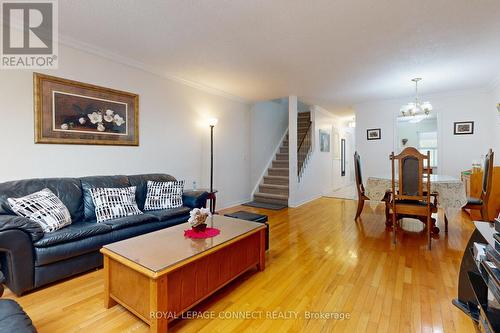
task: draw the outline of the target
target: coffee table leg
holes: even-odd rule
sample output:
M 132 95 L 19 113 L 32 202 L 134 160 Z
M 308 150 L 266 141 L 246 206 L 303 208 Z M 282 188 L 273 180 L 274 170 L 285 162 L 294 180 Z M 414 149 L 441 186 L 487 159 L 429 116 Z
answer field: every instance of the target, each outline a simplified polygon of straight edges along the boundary
M 260 254 L 258 266 L 259 271 L 264 271 L 265 267 L 265 254 L 266 234 L 266 229 L 262 229 L 260 232 L 260 246 L 259 250 Z
M 117 303 L 114 299 L 110 297 L 110 281 L 111 279 L 109 265 L 109 257 L 105 255 L 104 256 L 104 277 L 105 281 L 104 296 L 104 304 L 105 308 L 109 309 L 110 308 L 117 304 Z
M 150 279 L 150 310 L 151 316 L 150 333 L 166 333 L 168 328 L 168 320 L 167 297 L 167 277 L 166 275 L 158 279 Z

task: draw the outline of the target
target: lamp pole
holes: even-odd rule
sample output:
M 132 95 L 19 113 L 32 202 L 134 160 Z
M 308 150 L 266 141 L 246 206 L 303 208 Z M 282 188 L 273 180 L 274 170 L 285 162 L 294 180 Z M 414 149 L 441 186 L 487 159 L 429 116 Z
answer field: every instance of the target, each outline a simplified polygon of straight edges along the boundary
M 211 131 L 211 156 L 210 173 L 210 192 L 213 192 L 213 141 L 214 125 L 210 125 Z
M 213 172 L 214 150 L 214 128 L 218 122 L 217 118 L 211 118 L 208 123 L 210 127 L 210 149 L 211 147 L 210 156 L 210 191 L 209 195 L 210 203 L 210 211 L 213 215 L 215 212 L 215 207 L 216 199 L 213 186 L 213 176 L 214 170 Z

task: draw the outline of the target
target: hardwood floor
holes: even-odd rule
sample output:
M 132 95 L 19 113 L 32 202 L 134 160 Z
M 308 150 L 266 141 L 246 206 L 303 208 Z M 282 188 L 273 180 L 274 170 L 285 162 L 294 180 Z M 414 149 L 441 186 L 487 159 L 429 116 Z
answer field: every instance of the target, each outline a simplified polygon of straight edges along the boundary
M 245 210 L 264 213 L 270 216 L 271 236 L 271 250 L 267 255 L 266 270 L 262 272 L 253 271 L 244 275 L 193 309 L 216 317 L 212 319 L 181 319 L 169 324 L 169 332 L 439 332 L 475 332 L 469 318 L 450 303 L 457 293 L 458 272 L 462 255 L 473 226 L 467 214 L 462 213 L 449 222 L 449 233 L 444 236 L 443 227 L 439 239 L 434 239 L 432 251 L 427 250 L 425 233 L 418 222 L 404 221 L 404 228 L 413 231 L 400 233 L 397 246 L 392 246 L 391 233 L 385 229 L 383 205 L 373 206 L 366 204 L 359 223 L 353 221 L 357 201 L 329 198 L 321 198 L 295 209 L 271 211 L 246 207 L 236 207 L 227 211 Z M 40 332 L 148 332 L 148 327 L 144 323 L 119 305 L 107 310 L 103 307 L 103 270 L 98 270 L 34 292 L 17 299 L 31 317 Z M 341 312 L 349 315 L 350 319 L 338 320 L 319 318 L 305 318 L 307 312 Z M 254 319 L 226 319 L 226 317 L 251 315 L 244 311 L 253 311 Z M 266 319 L 267 315 L 287 316 L 292 318 Z M 16 298 L 11 292 L 7 291 L 4 298 Z

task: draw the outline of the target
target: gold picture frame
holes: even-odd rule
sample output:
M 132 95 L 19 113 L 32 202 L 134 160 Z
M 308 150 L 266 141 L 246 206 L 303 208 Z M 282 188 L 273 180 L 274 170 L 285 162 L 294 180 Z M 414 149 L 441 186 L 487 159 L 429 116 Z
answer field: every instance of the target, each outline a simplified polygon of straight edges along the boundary
M 33 73 L 34 87 L 35 143 L 52 144 L 112 145 L 125 146 L 139 146 L 139 96 L 132 93 L 47 75 L 38 73 Z

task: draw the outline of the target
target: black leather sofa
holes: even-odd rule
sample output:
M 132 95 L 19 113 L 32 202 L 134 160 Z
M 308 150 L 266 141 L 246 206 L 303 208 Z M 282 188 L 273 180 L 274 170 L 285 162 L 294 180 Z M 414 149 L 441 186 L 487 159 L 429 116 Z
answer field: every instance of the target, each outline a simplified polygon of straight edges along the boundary
M 96 223 L 93 203 L 88 189 L 96 187 L 120 187 L 137 186 L 136 199 L 140 210 L 144 208 L 147 189 L 147 181 L 175 181 L 174 177 L 164 174 L 147 174 L 128 176 L 101 176 L 77 178 L 32 179 L 0 183 L 0 255 L 1 269 L 5 276 L 7 285 L 15 294 L 20 295 L 28 291 L 61 279 L 102 266 L 102 256 L 98 251 L 103 245 L 186 222 L 189 216 L 189 211 L 193 208 L 206 206 L 207 193 L 200 191 L 185 192 L 183 196 L 184 207 L 172 209 L 146 212 L 142 215 L 132 216 L 108 221 L 101 223 Z M 21 197 L 43 189 L 48 188 L 56 194 L 69 210 L 73 221 L 71 225 L 54 232 L 45 234 L 37 223 L 14 214 L 6 199 L 10 197 Z
M 0 299 L 0 333 L 36 333 L 37 331 L 29 317 L 17 302 L 13 300 L 7 299 Z M 0 274 L 0 297 L 2 296 L 4 291 L 3 284 L 5 280 L 1 271 Z

